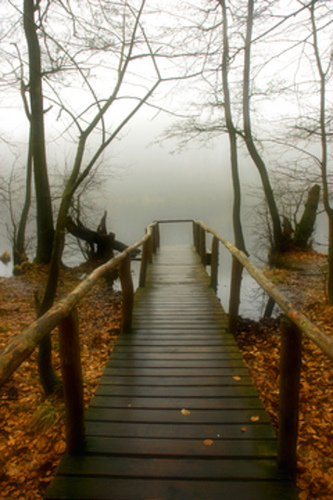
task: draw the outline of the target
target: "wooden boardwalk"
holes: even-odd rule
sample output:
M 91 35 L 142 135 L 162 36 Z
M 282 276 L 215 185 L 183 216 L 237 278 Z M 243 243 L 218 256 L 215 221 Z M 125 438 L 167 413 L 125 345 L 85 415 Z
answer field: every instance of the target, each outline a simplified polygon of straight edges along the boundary
M 209 278 L 194 251 L 189 246 L 179 247 L 163 247 L 154 259 L 154 265 L 149 266 L 146 288 L 138 290 L 135 299 L 133 333 L 119 337 L 94 398 L 86 414 L 86 448 L 84 456 L 63 458 L 46 495 L 47 499 L 56 498 L 132 500 L 222 500 L 282 500 L 298 498 L 292 484 L 279 473 L 276 463 L 276 438 L 262 404 L 253 386 L 234 339 L 227 331 L 225 314 L 214 292 L 209 286 Z

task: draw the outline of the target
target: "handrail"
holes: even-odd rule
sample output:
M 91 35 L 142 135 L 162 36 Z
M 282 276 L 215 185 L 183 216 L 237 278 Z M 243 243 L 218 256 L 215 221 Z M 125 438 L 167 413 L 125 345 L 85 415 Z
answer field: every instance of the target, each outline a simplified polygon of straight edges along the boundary
M 204 223 L 196 221 L 204 230 L 217 238 L 238 260 L 245 267 L 249 273 L 256 281 L 274 300 L 280 307 L 290 321 L 295 324 L 295 326 L 301 330 L 303 334 L 311 340 L 333 361 L 333 339 L 328 335 L 322 331 L 302 313 L 294 308 L 288 298 L 282 293 L 266 277 L 250 260 L 247 256 L 228 241 L 226 240 L 215 231 L 207 227 Z
M 0 386 L 4 384 L 22 362 L 30 356 L 42 338 L 59 324 L 59 341 L 66 414 L 66 440 L 68 453 L 76 453 L 80 451 L 84 442 L 83 405 L 83 392 L 79 342 L 78 337 L 78 325 L 76 307 L 81 300 L 96 284 L 99 279 L 109 271 L 118 267 L 122 290 L 122 310 L 121 331 L 126 334 L 131 328 L 133 297 L 133 286 L 130 267 L 130 254 L 141 246 L 149 245 L 152 250 L 156 250 L 159 241 L 157 227 L 157 223 L 153 222 L 146 229 L 146 234 L 138 241 L 116 256 L 97 268 L 70 293 L 51 307 L 46 313 L 33 322 L 21 333 L 15 336 L 0 352 Z M 141 266 L 145 269 L 141 272 L 143 284 L 145 280 L 146 261 L 143 256 Z
M 212 245 L 211 284 L 216 292 L 217 278 L 218 242 L 222 243 L 233 256 L 233 266 L 231 280 L 231 287 L 239 288 L 243 266 L 256 281 L 282 309 L 287 319 L 282 323 L 281 336 L 279 408 L 278 461 L 280 468 L 286 471 L 294 477 L 296 473 L 297 463 L 297 451 L 299 408 L 302 333 L 315 344 L 333 361 L 333 339 L 322 331 L 303 314 L 294 308 L 290 302 L 264 275 L 250 260 L 245 254 L 213 230 L 200 221 L 193 221 L 193 228 L 194 244 L 204 264 L 206 257 L 205 233 L 210 233 L 213 237 Z M 231 288 L 229 308 L 229 325 L 235 326 L 238 309 L 239 294 L 233 297 Z M 232 303 L 233 299 L 237 302 L 236 306 Z

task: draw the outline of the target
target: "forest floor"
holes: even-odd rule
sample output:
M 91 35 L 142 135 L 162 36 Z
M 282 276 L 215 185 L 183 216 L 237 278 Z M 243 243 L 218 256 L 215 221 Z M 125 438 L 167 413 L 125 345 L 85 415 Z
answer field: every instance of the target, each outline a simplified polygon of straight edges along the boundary
M 39 384 L 35 352 L 0 390 L 0 498 L 32 500 L 43 498 L 44 493 L 53 476 L 60 458 L 65 451 L 64 414 L 63 400 L 59 395 L 46 399 Z M 333 418 L 332 393 L 333 371 L 332 362 L 308 341 L 303 341 L 303 352 L 300 406 L 300 428 L 298 452 L 299 457 L 297 480 L 301 500 L 321 499 L 326 500 L 333 498 Z M 89 403 L 119 332 L 121 297 L 119 292 L 111 292 L 102 280 L 89 294 L 80 305 L 79 310 L 85 404 Z M 324 296 L 325 256 L 312 252 L 298 253 L 288 257 L 286 269 L 267 271 L 268 275 L 300 310 L 328 334 L 333 335 L 333 307 L 328 307 Z M 279 338 L 279 318 L 258 322 L 242 319 L 238 327 L 237 340 L 245 360 L 275 428 L 278 420 Z M 11 278 L 0 278 L 0 350 L 13 335 L 22 331 L 35 317 L 33 294 L 37 287 L 42 288 L 46 278 L 46 269 L 41 266 L 30 265 L 24 275 Z M 64 271 L 61 278 L 59 296 L 66 294 L 78 283 L 79 275 L 70 271 Z M 57 332 L 52 333 L 55 350 L 54 365 L 59 373 Z
M 300 500 L 309 500 L 314 499 L 329 500 L 333 499 L 333 406 L 332 402 L 333 370 L 333 363 L 317 346 L 307 339 L 302 340 L 302 355 L 299 426 L 297 482 Z M 286 256 L 284 269 L 272 269 L 264 273 L 288 298 L 295 308 L 302 312 L 323 331 L 333 337 L 333 306 L 327 306 L 325 291 L 325 277 L 327 273 L 327 256 L 311 251 L 305 252 L 295 252 Z M 238 326 L 236 338 L 246 364 L 276 431 L 278 430 L 279 368 L 280 350 L 280 315 L 275 318 L 263 319 L 259 322 L 243 319 Z

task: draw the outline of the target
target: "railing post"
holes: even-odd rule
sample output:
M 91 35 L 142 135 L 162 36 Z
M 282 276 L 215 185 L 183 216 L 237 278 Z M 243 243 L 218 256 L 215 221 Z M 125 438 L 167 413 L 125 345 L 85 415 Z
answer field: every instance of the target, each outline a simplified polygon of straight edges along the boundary
M 216 293 L 217 292 L 218 278 L 218 271 L 219 247 L 219 243 L 218 239 L 214 236 L 212 241 L 211 260 L 211 286 L 215 292 Z
M 156 251 L 159 246 L 159 227 L 157 221 L 152 227 L 153 248 L 153 252 L 156 253 Z
M 151 234 L 150 232 L 150 236 L 148 240 L 147 239 L 148 257 L 148 262 L 150 263 L 154 262 L 153 261 L 154 245 L 152 232 Z
M 121 333 L 130 333 L 132 324 L 132 315 L 134 295 L 133 284 L 131 274 L 131 261 L 129 255 L 120 262 L 119 269 L 119 275 L 121 283 L 122 291 L 122 308 Z
M 229 307 L 228 328 L 231 333 L 235 333 L 236 329 L 239 309 L 240 300 L 241 282 L 242 278 L 243 266 L 235 256 L 232 259 L 231 284 L 230 290 Z
M 148 264 L 149 250 L 149 239 L 148 239 L 144 242 L 142 250 L 141 266 L 140 269 L 139 286 L 140 287 L 145 287 L 147 268 Z
M 200 231 L 200 227 L 198 223 L 195 221 L 193 221 L 193 240 L 195 248 L 198 254 L 200 255 L 200 245 L 199 243 L 200 239 L 199 235 Z
M 67 453 L 71 455 L 79 454 L 83 451 L 85 442 L 83 384 L 80 351 L 78 316 L 76 309 L 73 309 L 68 316 L 59 323 L 59 345 L 65 407 L 66 439 L 66 443 Z
M 156 245 L 158 249 L 160 246 L 160 226 L 158 222 L 156 222 L 156 231 L 157 245 Z
M 295 478 L 297 463 L 297 447 L 299 412 L 299 399 L 300 381 L 301 361 L 302 335 L 299 329 L 287 319 L 282 322 L 281 337 L 280 381 L 279 418 L 278 451 L 278 463 L 280 468 Z
M 206 236 L 205 231 L 200 225 L 199 232 L 199 239 L 200 237 L 199 244 L 199 254 L 201 258 L 201 261 L 204 266 L 206 266 Z

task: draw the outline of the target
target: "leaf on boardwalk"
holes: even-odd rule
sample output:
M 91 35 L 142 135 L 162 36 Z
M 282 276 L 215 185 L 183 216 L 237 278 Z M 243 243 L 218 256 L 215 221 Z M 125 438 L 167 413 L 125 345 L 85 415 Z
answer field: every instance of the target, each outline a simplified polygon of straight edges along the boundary
M 241 432 L 246 432 L 247 431 L 247 427 L 242 427 L 241 430 Z
M 251 419 L 252 422 L 256 422 L 260 420 L 260 417 L 258 416 L 252 416 Z
M 235 376 L 232 378 L 236 381 L 241 381 L 241 377 L 237 376 Z
M 205 439 L 207 440 L 203 440 L 205 441 L 203 442 L 205 446 L 211 446 L 213 444 L 213 440 L 209 439 Z
M 190 411 L 186 409 L 182 409 L 181 412 L 184 416 L 186 416 L 190 415 L 191 412 Z

